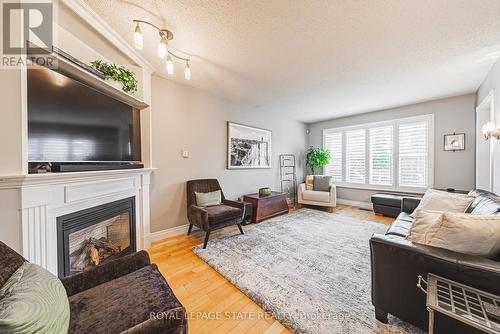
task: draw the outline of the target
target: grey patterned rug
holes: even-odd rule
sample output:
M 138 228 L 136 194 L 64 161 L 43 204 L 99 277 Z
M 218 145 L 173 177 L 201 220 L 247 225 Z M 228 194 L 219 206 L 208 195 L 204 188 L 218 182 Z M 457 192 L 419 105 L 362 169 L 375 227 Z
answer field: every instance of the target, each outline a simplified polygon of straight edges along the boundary
M 235 285 L 264 309 L 272 314 L 286 326 L 296 333 L 394 333 L 401 334 L 422 332 L 414 327 L 394 317 L 390 317 L 389 324 L 385 325 L 375 320 L 373 307 L 371 303 L 371 281 L 369 239 L 373 233 L 384 233 L 388 226 L 373 222 L 363 221 L 345 216 L 309 209 L 302 209 L 272 219 L 245 230 L 245 235 L 227 234 L 209 242 L 207 249 L 203 250 L 200 245 L 192 249 L 195 253 Z

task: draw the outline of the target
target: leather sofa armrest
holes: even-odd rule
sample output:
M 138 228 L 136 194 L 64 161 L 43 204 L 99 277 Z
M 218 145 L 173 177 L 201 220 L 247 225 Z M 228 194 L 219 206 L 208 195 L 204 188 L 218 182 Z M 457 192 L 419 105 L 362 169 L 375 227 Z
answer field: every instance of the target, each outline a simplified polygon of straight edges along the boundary
M 413 213 L 419 204 L 421 200 L 421 198 L 413 197 L 403 197 L 401 203 L 401 211 L 409 214 Z
M 191 205 L 189 208 L 190 223 L 193 224 L 199 228 L 206 232 L 210 229 L 210 226 L 208 220 L 208 212 L 202 207 Z
M 136 271 L 150 264 L 150 259 L 148 253 L 145 251 L 140 251 L 135 253 L 107 262 L 77 274 L 63 278 L 61 280 L 66 290 L 68 297 L 107 282 Z
M 492 282 L 500 282 L 500 262 L 492 260 L 487 258 L 460 253 L 450 250 L 414 243 L 403 238 L 391 235 L 374 234 L 370 240 L 370 245 L 372 253 L 372 270 L 376 270 L 377 262 L 390 260 L 384 257 L 389 254 L 397 256 L 401 261 L 401 263 L 410 261 L 415 263 L 415 271 L 420 266 L 424 265 L 425 269 L 436 274 L 465 284 L 469 284 L 485 291 L 500 294 L 500 285 Z M 385 273 L 389 275 L 397 274 L 397 270 L 391 273 Z M 427 272 L 421 272 L 420 274 L 425 278 Z M 416 284 L 417 272 L 414 276 Z M 397 267 L 397 263 L 392 263 L 392 265 Z M 378 254 L 379 249 L 382 253 Z

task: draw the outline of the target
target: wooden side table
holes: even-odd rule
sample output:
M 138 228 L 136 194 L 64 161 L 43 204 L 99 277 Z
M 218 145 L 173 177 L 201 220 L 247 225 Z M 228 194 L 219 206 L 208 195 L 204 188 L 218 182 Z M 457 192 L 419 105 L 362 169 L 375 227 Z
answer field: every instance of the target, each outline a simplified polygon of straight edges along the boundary
M 252 222 L 255 223 L 259 223 L 262 221 L 278 215 L 288 213 L 289 210 L 286 199 L 286 194 L 278 192 L 273 192 L 268 196 L 260 197 L 258 193 L 250 194 L 244 196 L 244 201 L 252 204 L 253 211 Z

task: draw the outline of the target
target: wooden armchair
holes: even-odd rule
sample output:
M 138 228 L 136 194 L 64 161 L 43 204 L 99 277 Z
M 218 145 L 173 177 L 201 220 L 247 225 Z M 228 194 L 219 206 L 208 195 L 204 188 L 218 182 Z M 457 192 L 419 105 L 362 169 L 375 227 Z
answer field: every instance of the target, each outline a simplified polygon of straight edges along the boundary
M 206 232 L 203 248 L 206 248 L 211 231 L 215 230 L 236 224 L 243 235 L 244 233 L 241 224 L 244 217 L 244 204 L 242 203 L 225 199 L 223 192 L 217 179 L 200 179 L 187 181 L 187 214 L 189 222 L 188 236 L 191 232 L 194 225 Z M 219 205 L 204 207 L 197 206 L 195 192 L 202 193 L 210 192 L 220 190 L 223 202 Z

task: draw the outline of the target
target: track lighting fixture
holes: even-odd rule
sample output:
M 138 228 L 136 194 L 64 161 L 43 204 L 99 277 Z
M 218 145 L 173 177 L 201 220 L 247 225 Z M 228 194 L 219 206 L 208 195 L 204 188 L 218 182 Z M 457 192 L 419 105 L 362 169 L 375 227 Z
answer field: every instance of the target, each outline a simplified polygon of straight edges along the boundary
M 172 40 L 174 36 L 172 32 L 166 29 L 162 29 L 151 23 L 146 21 L 136 19 L 132 21 L 136 24 L 134 35 L 134 44 L 137 49 L 142 50 L 143 48 L 143 37 L 141 29 L 140 24 L 148 25 L 154 28 L 159 32 L 160 40 L 158 47 L 158 56 L 162 59 L 166 59 L 166 70 L 169 75 L 172 75 L 174 71 L 174 67 L 172 57 L 185 62 L 184 76 L 186 80 L 191 80 L 191 69 L 189 64 L 190 60 L 189 58 L 182 57 L 172 52 L 168 47 L 168 41 Z
M 134 43 L 136 48 L 140 50 L 143 49 L 143 38 L 140 26 L 138 22 L 137 23 L 134 34 Z
M 174 70 L 172 59 L 170 55 L 170 53 L 167 57 L 166 66 L 167 73 L 170 75 L 172 75 Z
M 191 70 L 188 62 L 186 60 L 185 71 L 185 78 L 186 80 L 190 80 L 191 78 Z

